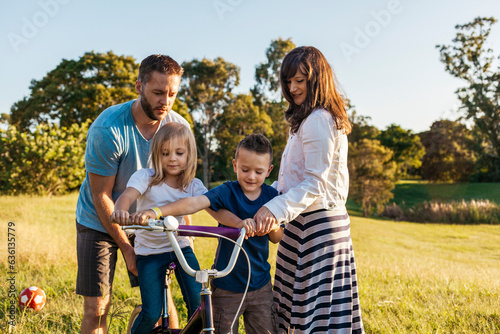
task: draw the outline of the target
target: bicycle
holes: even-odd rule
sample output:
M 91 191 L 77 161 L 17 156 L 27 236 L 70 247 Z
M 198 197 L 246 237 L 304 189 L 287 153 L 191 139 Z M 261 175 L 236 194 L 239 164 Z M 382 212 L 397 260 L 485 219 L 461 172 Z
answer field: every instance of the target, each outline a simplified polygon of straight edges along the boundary
M 153 231 L 165 231 L 169 240 L 171 245 L 183 270 L 190 275 L 195 277 L 196 281 L 202 284 L 202 288 L 200 292 L 201 304 L 189 320 L 185 327 L 177 329 L 169 328 L 169 314 L 167 298 L 170 288 L 170 276 L 176 268 L 171 263 L 167 269 L 163 297 L 163 310 L 161 316 L 161 323 L 153 328 L 152 333 L 186 334 L 201 333 L 214 334 L 215 330 L 213 320 L 213 315 L 210 283 L 212 279 L 224 277 L 230 273 L 233 269 L 241 249 L 245 255 L 250 269 L 250 262 L 248 256 L 242 246 L 246 232 L 244 228 L 240 229 L 227 227 L 197 226 L 189 225 L 179 225 L 177 219 L 171 216 L 166 216 L 159 219 L 148 219 L 147 226 L 140 225 L 122 226 L 123 230 L 134 229 L 132 230 L 143 229 Z M 175 234 L 182 236 L 207 237 L 220 237 L 235 243 L 231 257 L 225 269 L 221 271 L 214 269 L 204 269 L 196 271 L 191 268 L 186 261 L 176 238 Z M 131 315 L 126 333 L 130 333 L 132 326 L 140 311 L 140 305 L 134 309 Z M 246 295 L 246 289 L 239 307 L 241 308 Z M 251 270 L 249 270 L 247 282 L 247 290 L 250 279 Z M 232 327 L 237 319 L 238 311 L 237 311 Z

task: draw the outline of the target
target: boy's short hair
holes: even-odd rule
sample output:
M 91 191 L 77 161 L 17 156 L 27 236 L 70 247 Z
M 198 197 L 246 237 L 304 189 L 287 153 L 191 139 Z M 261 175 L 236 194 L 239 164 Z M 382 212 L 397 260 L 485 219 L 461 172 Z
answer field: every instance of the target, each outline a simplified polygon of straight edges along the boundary
M 262 134 L 258 133 L 248 135 L 240 141 L 237 146 L 235 155 L 235 159 L 237 159 L 240 148 L 245 148 L 246 150 L 260 154 L 269 154 L 270 160 L 270 165 L 272 164 L 273 156 L 273 151 L 272 146 L 268 138 Z

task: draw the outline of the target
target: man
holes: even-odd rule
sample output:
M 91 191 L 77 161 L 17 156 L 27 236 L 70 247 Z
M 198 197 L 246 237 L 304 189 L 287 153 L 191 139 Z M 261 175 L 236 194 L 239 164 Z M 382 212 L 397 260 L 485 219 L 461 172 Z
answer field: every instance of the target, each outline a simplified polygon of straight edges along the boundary
M 125 189 L 129 178 L 135 171 L 147 167 L 150 140 L 161 126 L 169 122 L 176 122 L 184 124 L 189 127 L 189 123 L 180 115 L 171 110 L 177 95 L 183 72 L 182 67 L 172 58 L 162 55 L 151 55 L 141 62 L 138 79 L 135 86 L 138 94 L 137 99 L 108 108 L 99 115 L 88 131 L 85 159 L 86 169 L 86 177 L 81 187 L 76 210 L 78 271 L 76 293 L 84 296 L 84 314 L 80 333 L 107 333 L 106 319 L 110 306 L 110 296 L 117 257 L 118 247 L 123 254 L 129 271 L 137 275 L 136 260 L 134 250 L 127 236 L 118 225 L 109 223 L 109 218 L 114 209 L 114 202 Z M 135 207 L 131 207 L 131 212 L 135 211 Z

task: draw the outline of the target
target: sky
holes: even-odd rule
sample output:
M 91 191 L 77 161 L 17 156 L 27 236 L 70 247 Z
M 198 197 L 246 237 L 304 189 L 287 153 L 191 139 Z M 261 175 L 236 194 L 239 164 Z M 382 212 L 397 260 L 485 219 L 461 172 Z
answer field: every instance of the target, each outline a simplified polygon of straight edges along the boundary
M 158 53 L 169 55 L 180 63 L 196 59 L 221 57 L 240 67 L 240 83 L 235 93 L 247 93 L 254 84 L 255 66 L 266 61 L 265 52 L 273 39 L 290 37 L 297 46 L 308 45 L 317 47 L 325 56 L 334 70 L 344 92 L 360 115 L 370 117 L 369 123 L 382 130 L 393 123 L 416 133 L 428 130 L 432 123 L 440 119 L 457 119 L 459 104 L 455 91 L 466 84 L 447 73 L 441 61 L 436 44 L 450 44 L 456 33 L 455 25 L 468 23 L 478 16 L 492 16 L 500 20 L 500 0 L 380 0 L 364 1 L 312 0 L 308 1 L 284 0 L 196 0 L 191 1 L 157 0 L 130 1 L 107 0 L 28 0 L 24 1 L 4 1 L 0 8 L 0 66 L 2 77 L 0 84 L 0 113 L 9 113 L 12 104 L 28 95 L 31 79 L 40 80 L 64 59 L 78 59 L 87 51 L 107 52 L 134 57 L 139 62 L 149 55 Z M 500 55 L 500 22 L 493 26 L 489 46 Z

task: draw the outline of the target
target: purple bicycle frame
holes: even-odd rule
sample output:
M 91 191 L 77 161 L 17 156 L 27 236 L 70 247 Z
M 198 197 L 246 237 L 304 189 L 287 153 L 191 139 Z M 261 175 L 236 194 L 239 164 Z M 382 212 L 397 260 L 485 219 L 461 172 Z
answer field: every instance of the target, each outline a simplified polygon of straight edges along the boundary
M 200 294 L 201 300 L 201 304 L 189 320 L 185 327 L 182 329 L 172 329 L 168 327 L 168 321 L 162 321 L 162 325 L 154 328 L 152 333 L 161 333 L 184 334 L 200 333 L 204 328 L 203 324 L 205 323 L 207 328 L 214 328 L 214 325 L 212 315 L 213 314 L 211 292 L 206 294 L 203 293 L 204 288 Z M 239 237 L 241 232 L 239 228 L 204 226 L 184 225 L 180 225 L 177 232 L 179 236 L 212 237 L 218 237 L 220 235 L 236 241 Z M 206 331 L 203 333 L 212 334 L 215 332 L 213 331 Z M 218 235 L 210 235 L 201 232 L 206 232 Z
M 228 227 L 199 226 L 189 225 L 180 225 L 178 228 L 178 235 L 181 236 L 207 237 L 219 237 L 217 236 L 208 235 L 203 233 L 197 233 L 200 232 L 206 232 L 221 235 L 233 240 L 236 241 L 240 235 L 240 230 L 236 228 Z

